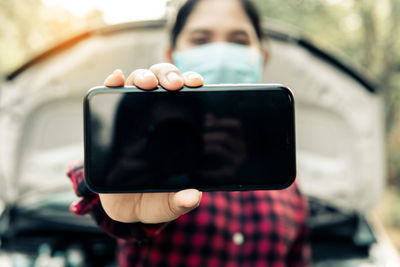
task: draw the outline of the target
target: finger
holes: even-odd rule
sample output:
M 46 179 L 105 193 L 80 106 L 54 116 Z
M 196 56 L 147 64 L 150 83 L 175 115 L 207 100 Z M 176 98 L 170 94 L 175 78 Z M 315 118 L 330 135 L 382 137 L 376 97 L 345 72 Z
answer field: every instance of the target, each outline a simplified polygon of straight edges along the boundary
M 170 209 L 174 216 L 178 217 L 190 211 L 199 206 L 201 200 L 202 194 L 201 192 L 195 189 L 187 189 L 175 193 L 170 195 L 169 203 Z
M 125 79 L 123 74 L 121 70 L 117 69 L 113 71 L 113 73 L 106 78 L 104 82 L 104 86 L 109 87 L 120 87 L 124 86 L 124 81 Z
M 162 63 L 151 66 L 150 69 L 156 76 L 158 80 L 160 85 L 167 90 L 172 91 L 176 91 L 180 89 L 184 86 L 184 80 L 177 67 L 169 63 Z
M 158 84 L 158 80 L 154 73 L 152 71 L 145 69 L 138 69 L 134 71 L 133 71 L 128 77 L 126 81 L 126 85 L 136 86 L 144 90 L 151 90 L 156 88 Z
M 195 208 L 199 205 L 201 198 L 201 194 L 198 190 L 192 189 L 188 189 L 173 193 L 146 193 L 142 194 L 141 204 L 136 206 L 137 215 L 138 221 L 145 223 L 157 223 L 168 222 L 173 220 Z
M 142 194 L 112 194 L 99 194 L 100 201 L 103 208 L 107 215 L 113 220 L 126 223 L 136 222 L 140 221 L 136 213 L 135 206 L 141 198 Z
M 114 220 L 127 223 L 135 222 L 154 223 L 168 222 L 173 220 L 195 208 L 199 205 L 201 199 L 202 193 L 194 189 L 190 189 L 172 193 L 155 193 L 133 194 L 99 194 L 100 199 L 103 207 L 108 216 Z
M 181 75 L 183 76 L 185 85 L 189 87 L 199 87 L 203 85 L 204 83 L 204 78 L 199 74 L 195 72 L 186 72 Z

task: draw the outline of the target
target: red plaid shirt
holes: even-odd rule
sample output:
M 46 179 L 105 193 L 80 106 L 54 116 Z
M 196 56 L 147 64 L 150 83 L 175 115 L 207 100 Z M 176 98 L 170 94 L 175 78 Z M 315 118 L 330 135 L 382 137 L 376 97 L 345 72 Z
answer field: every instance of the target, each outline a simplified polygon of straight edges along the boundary
M 84 171 L 81 163 L 70 164 L 68 175 L 72 181 L 75 193 L 83 199 L 71 205 L 71 211 L 79 216 L 89 213 L 104 231 L 118 239 L 119 248 L 118 259 L 120 266 L 294 266 L 310 266 L 310 249 L 307 243 L 307 239 L 305 222 L 307 213 L 307 207 L 296 186 L 292 185 L 288 189 L 276 191 L 218 192 L 204 192 L 199 208 L 167 224 L 150 225 L 139 223 L 123 223 L 115 221 L 108 217 L 101 205 L 98 195 L 88 190 L 84 181 Z

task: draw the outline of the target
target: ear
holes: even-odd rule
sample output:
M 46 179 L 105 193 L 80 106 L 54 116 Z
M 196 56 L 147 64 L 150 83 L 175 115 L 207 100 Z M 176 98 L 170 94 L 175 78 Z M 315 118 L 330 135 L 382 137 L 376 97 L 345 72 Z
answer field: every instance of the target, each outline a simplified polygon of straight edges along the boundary
M 170 46 L 166 49 L 165 54 L 166 58 L 169 63 L 173 64 L 172 49 Z
M 264 67 L 267 63 L 269 59 L 269 53 L 267 49 L 266 48 L 262 48 L 263 61 L 263 65 Z

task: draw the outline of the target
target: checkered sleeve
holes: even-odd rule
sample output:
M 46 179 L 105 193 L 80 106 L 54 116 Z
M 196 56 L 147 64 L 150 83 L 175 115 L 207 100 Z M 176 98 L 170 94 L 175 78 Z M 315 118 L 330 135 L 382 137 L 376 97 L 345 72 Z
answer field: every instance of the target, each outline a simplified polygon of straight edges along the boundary
M 92 217 L 99 227 L 105 232 L 111 236 L 117 238 L 129 240 L 133 239 L 140 243 L 141 242 L 158 234 L 163 228 L 165 224 L 154 224 L 132 223 L 124 223 L 113 220 L 107 215 L 102 206 L 98 194 L 95 193 L 89 190 L 85 182 L 84 175 L 83 160 L 79 160 L 73 162 L 69 165 L 67 175 L 71 180 L 75 194 L 81 199 L 71 204 L 70 209 L 71 212 L 76 215 L 81 216 L 88 214 Z

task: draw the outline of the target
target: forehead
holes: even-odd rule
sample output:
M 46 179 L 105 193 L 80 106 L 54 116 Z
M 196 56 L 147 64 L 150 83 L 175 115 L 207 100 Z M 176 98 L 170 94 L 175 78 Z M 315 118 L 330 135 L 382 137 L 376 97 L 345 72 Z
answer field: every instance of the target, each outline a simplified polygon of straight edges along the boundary
M 241 3 L 237 0 L 200 0 L 194 8 L 192 12 L 189 16 L 184 29 L 185 30 L 189 31 L 197 29 L 220 30 L 224 30 L 241 29 L 246 31 L 255 32 L 250 20 Z

